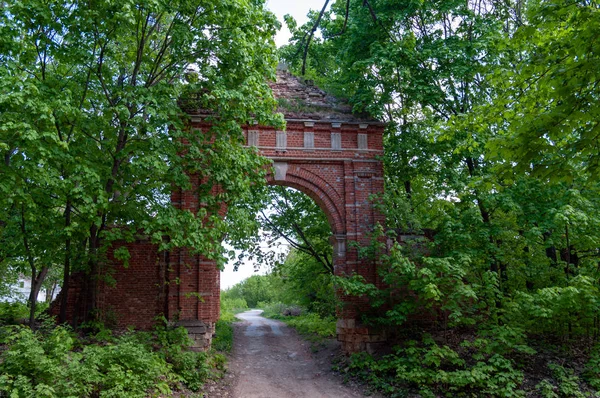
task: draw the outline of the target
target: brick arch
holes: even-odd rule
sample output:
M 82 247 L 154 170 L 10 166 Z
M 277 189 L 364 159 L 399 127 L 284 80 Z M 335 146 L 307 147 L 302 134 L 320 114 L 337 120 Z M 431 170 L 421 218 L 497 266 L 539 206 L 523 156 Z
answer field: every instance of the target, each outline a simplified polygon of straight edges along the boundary
M 376 122 L 294 119 L 287 117 L 287 131 L 278 131 L 270 127 L 256 125 L 243 127 L 246 144 L 257 148 L 260 154 L 274 162 L 274 173 L 267 176 L 268 184 L 288 186 L 302 191 L 314 200 L 326 214 L 333 232 L 334 264 L 336 275 L 359 274 L 372 283 L 380 284 L 376 270 L 376 262 L 360 257 L 357 247 L 370 244 L 369 236 L 373 226 L 384 221 L 371 202 L 370 197 L 383 191 L 383 167 L 382 162 L 384 125 Z M 115 270 L 114 277 L 116 285 L 112 286 L 99 282 L 95 300 L 98 310 L 115 313 L 119 326 L 151 327 L 154 317 L 162 315 L 187 327 L 197 346 L 203 348 L 209 346 L 220 311 L 220 272 L 213 259 L 203 257 L 186 248 L 176 248 L 169 252 L 158 252 L 158 246 L 141 236 L 136 242 L 115 243 L 107 255 Z M 368 303 L 361 298 L 341 297 L 345 304 L 343 310 L 338 313 L 338 337 L 346 351 L 362 350 L 386 337 L 360 325 L 359 314 L 368 309 Z M 194 212 L 199 208 L 198 198 L 193 189 L 189 191 L 172 191 L 171 201 L 176 207 Z M 77 297 L 83 285 L 74 280 L 70 287 L 68 316 L 72 321 L 78 317 Z M 124 267 L 114 255 L 114 249 L 125 245 L 130 251 L 129 267 Z M 204 129 L 210 126 L 202 117 L 191 115 L 191 128 Z
M 323 187 L 324 181 L 319 177 L 309 172 L 294 174 L 296 173 L 288 171 L 284 180 L 276 180 L 273 174 L 267 175 L 267 183 L 270 185 L 278 185 L 296 189 L 304 193 L 315 201 L 315 202 L 325 214 L 329 223 L 333 235 L 345 234 L 345 224 L 342 209 L 339 208 L 340 196 L 328 186 Z

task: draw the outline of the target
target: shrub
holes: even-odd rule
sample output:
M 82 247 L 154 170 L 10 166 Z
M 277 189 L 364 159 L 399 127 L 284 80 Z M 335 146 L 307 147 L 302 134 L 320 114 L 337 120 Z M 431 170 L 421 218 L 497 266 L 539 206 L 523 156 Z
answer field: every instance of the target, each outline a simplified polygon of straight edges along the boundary
M 259 303 L 259 308 L 262 308 L 264 311 L 264 316 L 272 318 L 281 319 L 292 316 L 293 317 L 299 316 L 306 312 L 303 308 L 297 305 L 291 304 L 293 305 L 278 302 L 276 303 L 263 303 Z
M 17 323 L 20 321 L 27 320 L 29 315 L 29 310 L 25 304 L 21 302 L 0 302 L 0 325 L 12 325 Z
M 0 392 L 10 392 L 12 397 L 83 397 L 90 396 L 113 397 L 145 397 L 151 395 L 168 395 L 182 383 L 192 390 L 197 391 L 211 374 L 211 366 L 222 366 L 222 358 L 211 357 L 208 353 L 198 353 L 187 350 L 191 342 L 184 328 L 174 328 L 163 324 L 156 327 L 153 332 L 130 332 L 118 337 L 109 336 L 105 341 L 97 337 L 84 341 L 67 328 L 57 327 L 46 333 L 32 331 L 28 328 L 16 326 L 2 328 L 7 348 L 0 356 Z
M 212 342 L 212 348 L 217 351 L 224 352 L 226 353 L 231 351 L 233 343 L 233 328 L 231 324 L 233 320 L 228 320 L 220 319 L 216 324 L 215 331 L 215 335 Z
M 221 297 L 221 312 L 227 312 L 236 313 L 244 311 L 248 309 L 248 306 L 246 300 L 242 298 L 225 298 Z
M 522 372 L 516 369 L 512 361 L 499 354 L 488 355 L 477 352 L 473 356 L 465 358 L 448 346 L 440 346 L 427 336 L 421 344 L 411 340 L 403 347 L 397 347 L 394 353 L 377 359 L 365 353 L 353 355 L 344 371 L 367 382 L 374 388 L 392 396 L 405 396 L 409 390 L 417 391 L 424 397 L 449 396 L 516 397 L 525 396 L 524 391 L 519 389 L 523 378 Z
M 283 313 L 289 306 L 285 304 L 280 302 L 274 303 L 259 303 L 261 308 L 264 310 L 263 315 L 270 318 L 274 318 L 279 319 L 282 317 Z

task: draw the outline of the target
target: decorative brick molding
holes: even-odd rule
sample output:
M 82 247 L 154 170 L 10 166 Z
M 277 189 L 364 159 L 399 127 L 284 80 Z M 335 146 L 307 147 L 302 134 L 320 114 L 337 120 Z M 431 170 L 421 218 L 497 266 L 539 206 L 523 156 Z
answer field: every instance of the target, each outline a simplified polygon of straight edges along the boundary
M 288 127 L 284 133 L 273 128 L 255 125 L 243 127 L 248 146 L 256 146 L 262 155 L 273 161 L 273 173 L 267 176 L 268 184 L 288 186 L 300 190 L 312 198 L 326 214 L 332 230 L 332 244 L 334 248 L 334 270 L 337 275 L 361 274 L 367 281 L 380 286 L 375 263 L 359 257 L 356 246 L 368 245 L 373 226 L 385 221 L 371 201 L 372 196 L 383 192 L 383 166 L 380 158 L 383 153 L 383 123 L 361 119 L 349 113 L 349 109 L 330 101 L 325 94 L 313 86 L 304 86 L 288 74 L 278 74 L 278 81 L 273 88 L 276 95 L 294 102 L 296 97 L 309 102 L 309 113 L 285 112 Z M 220 273 L 215 262 L 181 247 L 170 252 L 158 252 L 158 247 L 141 237 L 133 243 L 116 242 L 108 254 L 107 272 L 111 272 L 115 284 L 97 283 L 96 308 L 119 327 L 133 326 L 144 329 L 151 328 L 156 316 L 163 316 L 188 328 L 198 350 L 209 346 L 220 311 Z M 342 297 L 344 304 L 339 312 L 338 337 L 347 352 L 368 350 L 385 339 L 384 335 L 373 332 L 358 323 L 358 315 L 369 308 L 365 299 L 354 297 Z M 82 307 L 79 303 L 83 277 L 74 275 L 70 283 L 68 316 L 70 320 L 76 320 Z M 184 192 L 177 190 L 171 194 L 171 202 L 179 208 L 196 212 L 201 205 L 192 191 Z M 130 251 L 129 267 L 125 267 L 113 257 L 114 250 L 125 245 Z M 192 113 L 191 124 L 193 129 L 204 130 L 210 128 L 203 118 Z M 56 301 L 51 312 L 59 313 Z

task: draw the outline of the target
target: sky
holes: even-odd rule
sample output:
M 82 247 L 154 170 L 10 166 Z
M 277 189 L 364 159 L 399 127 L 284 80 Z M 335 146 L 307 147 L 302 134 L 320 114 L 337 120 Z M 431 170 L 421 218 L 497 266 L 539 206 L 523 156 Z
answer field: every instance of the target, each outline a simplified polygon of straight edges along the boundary
M 281 29 L 278 33 L 275 38 L 276 45 L 279 47 L 287 43 L 291 35 L 285 24 L 283 19 L 284 15 L 289 14 L 295 18 L 299 26 L 308 21 L 306 16 L 310 9 L 321 9 L 325 0 L 306 0 L 302 1 L 288 0 L 267 0 L 267 8 L 275 14 L 282 25 Z M 249 263 L 243 264 L 238 271 L 233 271 L 233 263 L 225 265 L 225 270 L 221 272 L 221 289 L 226 289 L 255 274 L 265 274 L 267 270 L 262 269 L 258 272 L 254 273 L 254 263 Z M 287 250 L 287 245 L 281 245 L 278 251 Z M 269 250 L 265 246 L 264 250 Z
M 283 19 L 284 15 L 289 14 L 295 18 L 298 26 L 302 25 L 308 20 L 306 16 L 309 10 L 320 10 L 323 6 L 325 0 L 305 0 L 301 1 L 289 0 L 267 0 L 267 8 L 275 14 L 283 26 L 275 38 L 276 44 L 279 47 L 287 43 L 291 35 L 285 24 Z

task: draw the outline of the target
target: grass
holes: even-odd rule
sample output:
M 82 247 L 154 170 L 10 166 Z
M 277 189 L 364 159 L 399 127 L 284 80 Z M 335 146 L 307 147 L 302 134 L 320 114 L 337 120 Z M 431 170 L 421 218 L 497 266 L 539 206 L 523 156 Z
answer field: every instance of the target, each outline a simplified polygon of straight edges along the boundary
M 301 334 L 311 341 L 316 342 L 324 339 L 331 338 L 336 336 L 336 319 L 332 317 L 322 317 L 315 313 L 308 313 L 294 306 L 290 307 L 280 303 L 265 305 L 263 315 L 269 318 L 280 320 L 297 330 Z M 284 314 L 299 314 L 297 315 L 282 315 Z

